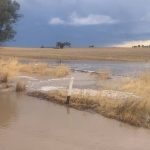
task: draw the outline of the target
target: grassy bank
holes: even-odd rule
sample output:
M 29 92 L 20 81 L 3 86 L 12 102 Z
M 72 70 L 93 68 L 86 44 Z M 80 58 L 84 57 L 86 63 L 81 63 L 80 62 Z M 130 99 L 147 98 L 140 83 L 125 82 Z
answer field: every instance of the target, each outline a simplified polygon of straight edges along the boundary
M 44 76 L 48 75 L 52 77 L 64 77 L 70 74 L 70 70 L 68 66 L 62 65 L 54 67 L 52 66 L 48 66 L 48 64 L 41 63 L 37 63 L 23 64 L 19 62 L 16 58 L 9 58 L 7 59 L 0 59 L 0 81 L 3 82 L 7 82 L 8 78 L 15 77 L 13 76 L 20 75 L 35 75 Z
M 135 126 L 142 127 L 150 128 L 150 78 L 149 73 L 147 73 L 140 76 L 136 79 L 130 81 L 123 86 L 123 90 L 129 92 L 129 91 L 134 93 L 137 95 L 141 96 L 141 98 L 137 99 L 128 98 L 127 100 L 117 100 L 105 97 L 103 97 L 99 95 L 93 97 L 88 95 L 79 94 L 75 95 L 72 96 L 70 102 L 69 107 L 72 107 L 76 109 L 83 110 L 91 110 L 95 112 L 99 113 L 107 117 L 111 118 L 128 123 Z M 46 93 L 40 92 L 29 92 L 28 95 L 43 99 L 64 105 L 66 101 L 67 93 L 63 91 L 56 91 L 54 92 L 50 92 Z
M 134 48 L 136 49 L 130 48 L 69 48 L 61 49 L 43 48 L 45 49 L 37 48 L 0 48 L 0 56 L 3 57 L 5 56 L 6 57 L 14 56 L 18 57 L 40 59 L 52 59 L 73 60 L 71 59 L 78 60 L 114 60 L 133 61 L 150 61 L 150 49 L 146 48 L 147 49 L 141 48 Z
M 87 96 L 75 95 L 71 97 L 71 98 L 69 106 L 70 107 L 80 110 L 88 110 L 96 112 L 101 114 L 109 118 L 111 118 L 128 123 L 135 126 L 150 128 L 150 105 L 146 102 L 149 102 L 145 100 L 139 101 L 141 100 L 132 100 L 132 99 L 124 101 L 122 100 L 118 100 L 110 99 L 102 97 L 93 97 Z M 51 92 L 47 93 L 39 92 L 31 92 L 27 94 L 30 96 L 31 96 L 43 99 L 56 103 L 63 105 L 65 105 L 66 100 L 66 96 L 67 97 L 65 93 L 60 92 L 56 91 L 58 92 Z

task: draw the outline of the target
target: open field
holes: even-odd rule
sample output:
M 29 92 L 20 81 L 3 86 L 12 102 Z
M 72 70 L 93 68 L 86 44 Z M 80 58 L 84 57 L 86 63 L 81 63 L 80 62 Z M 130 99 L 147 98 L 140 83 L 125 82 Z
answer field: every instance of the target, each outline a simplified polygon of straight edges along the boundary
M 133 61 L 150 61 L 150 49 L 148 48 L 134 48 L 136 49 L 130 48 L 69 48 L 61 49 L 43 48 L 45 49 L 37 48 L 2 48 L 1 46 L 0 51 L 0 57 L 4 57 L 4 56 L 8 57 L 13 56 L 18 57 L 29 58 L 40 59 L 38 58 L 49 59 L 53 59 L 72 60 L 70 59 L 79 60 L 114 60 Z

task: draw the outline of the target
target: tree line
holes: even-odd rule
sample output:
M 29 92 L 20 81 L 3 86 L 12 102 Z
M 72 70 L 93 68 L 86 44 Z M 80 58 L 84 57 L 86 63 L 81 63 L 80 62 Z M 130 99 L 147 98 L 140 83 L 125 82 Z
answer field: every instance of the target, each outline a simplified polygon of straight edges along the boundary
M 133 48 L 150 48 L 150 45 L 135 45 L 133 46 L 131 47 Z

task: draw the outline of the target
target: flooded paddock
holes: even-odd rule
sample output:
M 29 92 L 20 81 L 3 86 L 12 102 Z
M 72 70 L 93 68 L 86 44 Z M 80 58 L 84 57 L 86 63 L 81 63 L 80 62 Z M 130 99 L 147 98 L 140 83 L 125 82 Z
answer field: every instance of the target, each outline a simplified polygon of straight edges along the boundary
M 150 130 L 141 128 L 137 128 L 114 120 L 105 118 L 100 115 L 93 113 L 81 111 L 76 110 L 54 104 L 53 103 L 41 100 L 23 95 L 14 93 L 0 93 L 0 150 L 51 150 L 49 149 L 58 150 L 92 150 L 90 149 L 97 150 L 142 150 L 150 150 Z
M 114 76 L 134 76 L 138 74 L 140 74 L 146 71 L 150 71 L 150 62 L 143 62 L 125 61 L 99 61 L 77 60 L 52 60 L 44 59 L 40 59 L 38 60 L 34 60 L 34 62 L 41 63 L 41 62 L 50 64 L 51 65 L 65 64 L 71 67 L 72 69 L 80 71 L 94 71 L 107 70 L 111 71 Z M 33 60 L 22 60 L 23 63 L 28 63 L 33 62 Z
M 83 70 L 94 71 L 107 70 L 111 71 L 114 76 L 122 76 L 135 75 L 141 73 L 145 71 L 150 71 L 150 62 L 134 62 L 118 61 L 64 61 L 65 64 L 67 64 L 73 68 L 77 70 Z

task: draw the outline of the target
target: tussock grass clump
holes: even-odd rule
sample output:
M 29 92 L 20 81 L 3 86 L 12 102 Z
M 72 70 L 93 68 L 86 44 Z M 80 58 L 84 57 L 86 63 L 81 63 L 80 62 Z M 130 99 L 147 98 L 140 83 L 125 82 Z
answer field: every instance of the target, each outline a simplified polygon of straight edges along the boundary
M 22 81 L 18 81 L 16 85 L 16 92 L 22 92 L 26 90 L 26 84 Z
M 20 72 L 24 73 L 33 74 L 47 75 L 48 73 L 48 65 L 44 64 L 39 64 L 41 63 L 37 64 L 22 64 L 20 68 Z
M 107 70 L 101 70 L 96 73 L 98 74 L 95 74 L 95 77 L 99 80 L 106 80 L 111 79 L 112 73 L 111 75 L 111 71 Z
M 7 73 L 9 77 L 10 76 L 15 75 L 19 68 L 19 64 L 17 59 L 15 58 L 10 58 L 8 59 L 0 59 L 0 73 Z
M 119 120 L 132 125 L 143 127 L 150 128 L 150 105 L 149 101 L 145 100 L 136 100 L 131 99 L 124 101 L 126 100 L 116 100 L 104 97 L 102 97 L 98 95 L 93 97 L 93 96 L 86 95 L 84 96 L 81 94 L 76 94 L 78 95 L 73 95 L 71 98 L 69 106 L 80 110 L 91 110 L 101 114 L 107 117 Z M 44 93 L 40 92 L 33 92 L 27 94 L 38 98 L 46 99 L 46 100 L 65 105 L 67 94 L 66 92 L 62 91 L 57 91 L 53 92 Z
M 7 83 L 8 81 L 8 73 L 0 72 L 0 82 L 3 83 Z
M 67 67 L 69 66 L 63 65 L 58 66 L 49 71 L 52 73 L 49 73 L 55 77 L 64 77 L 70 74 L 71 70 Z

